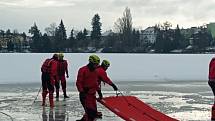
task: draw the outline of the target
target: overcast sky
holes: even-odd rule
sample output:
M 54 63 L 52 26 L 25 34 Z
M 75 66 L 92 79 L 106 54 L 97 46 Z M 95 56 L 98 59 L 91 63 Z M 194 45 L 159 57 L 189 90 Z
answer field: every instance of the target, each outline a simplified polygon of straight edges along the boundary
M 102 24 L 102 31 L 113 29 L 114 22 L 120 17 L 122 17 L 123 12 L 126 6 L 130 8 L 132 16 L 133 22 L 133 26 L 135 27 L 144 29 L 149 26 L 152 26 L 158 23 L 162 23 L 166 21 L 170 21 L 173 25 L 174 28 L 178 23 L 180 27 L 186 28 L 193 26 L 199 26 L 205 24 L 203 23 L 215 22 L 215 0 L 0 0 L 0 29 L 6 30 L 7 29 L 16 29 L 20 32 L 28 32 L 28 29 L 36 22 L 40 30 L 44 33 L 44 28 L 48 27 L 53 22 L 59 25 L 62 18 L 68 32 L 73 28 L 77 30 L 81 30 L 84 28 L 91 29 L 91 20 L 93 16 L 97 13 L 100 15 Z

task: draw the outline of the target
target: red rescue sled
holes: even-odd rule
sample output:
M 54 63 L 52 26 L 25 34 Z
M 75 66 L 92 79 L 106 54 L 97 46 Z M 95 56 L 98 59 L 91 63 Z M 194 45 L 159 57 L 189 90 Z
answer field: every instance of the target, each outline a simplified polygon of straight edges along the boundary
M 123 119 L 127 121 L 179 121 L 166 115 L 154 109 L 137 98 L 133 96 L 112 96 L 110 97 L 106 97 L 101 100 L 98 100 L 98 101 L 110 110 Z

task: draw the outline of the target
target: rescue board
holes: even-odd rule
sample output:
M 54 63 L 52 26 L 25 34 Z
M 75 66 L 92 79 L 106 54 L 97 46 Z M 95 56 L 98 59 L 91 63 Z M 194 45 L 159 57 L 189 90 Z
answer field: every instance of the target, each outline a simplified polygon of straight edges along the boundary
M 99 102 L 114 113 L 123 119 L 127 121 L 177 121 L 179 120 L 170 117 L 154 109 L 137 98 L 133 96 L 112 96 L 110 97 L 106 97 L 101 100 L 98 100 L 98 103 Z

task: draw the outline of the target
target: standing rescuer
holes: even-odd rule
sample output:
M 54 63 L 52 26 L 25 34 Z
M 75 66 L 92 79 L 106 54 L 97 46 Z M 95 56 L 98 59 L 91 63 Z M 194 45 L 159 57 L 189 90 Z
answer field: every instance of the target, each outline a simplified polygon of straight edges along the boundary
M 54 86 L 56 78 L 57 72 L 58 55 L 56 54 L 55 53 L 51 59 L 46 59 L 43 63 L 41 68 L 42 76 L 41 75 L 42 83 L 42 106 L 45 106 L 46 97 L 49 92 L 49 97 L 50 107 L 54 107 L 53 95 L 54 91 Z
M 85 66 L 84 66 L 79 69 L 76 84 L 77 88 L 79 92 L 79 95 L 80 101 L 85 111 L 85 114 L 81 120 L 76 120 L 79 121 L 94 121 L 96 116 L 97 111 L 96 104 L 96 93 L 98 86 L 97 78 L 98 78 L 97 74 L 96 69 L 100 62 L 100 58 L 96 55 L 92 55 L 90 56 L 89 57 L 89 63 Z
M 209 65 L 209 75 L 208 79 L 209 77 L 208 83 L 212 90 L 213 92 L 214 97 L 215 95 L 215 58 L 212 58 Z M 214 100 L 215 101 L 215 97 Z M 215 104 L 215 102 L 213 103 Z
M 215 58 L 212 58 L 209 65 L 209 74 L 208 79 L 209 77 L 208 83 L 212 90 L 214 97 L 214 102 L 212 107 L 212 111 L 211 120 L 215 120 Z
M 59 84 L 61 81 L 62 91 L 63 89 L 64 98 L 70 98 L 67 96 L 66 89 L 66 78 L 67 77 L 68 79 L 69 78 L 68 71 L 68 65 L 67 61 L 63 59 L 64 57 L 63 53 L 59 53 L 58 56 L 59 57 L 58 64 L 58 72 L 57 70 L 58 74 L 58 79 L 55 83 L 56 91 L 56 98 L 59 98 L 59 94 L 60 84 Z M 66 75 L 67 76 L 65 77 L 65 73 Z

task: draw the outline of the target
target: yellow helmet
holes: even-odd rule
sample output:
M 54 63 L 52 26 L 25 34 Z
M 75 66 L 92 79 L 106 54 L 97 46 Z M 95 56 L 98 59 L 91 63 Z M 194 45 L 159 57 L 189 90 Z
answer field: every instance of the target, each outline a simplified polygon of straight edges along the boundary
M 59 53 L 58 55 L 59 59 L 63 59 L 64 55 L 63 53 Z
M 103 60 L 101 65 L 107 67 L 111 66 L 110 65 L 110 62 L 107 60 Z
M 94 55 L 89 56 L 89 62 L 96 64 L 99 64 L 100 63 L 100 59 L 97 55 L 93 54 Z

